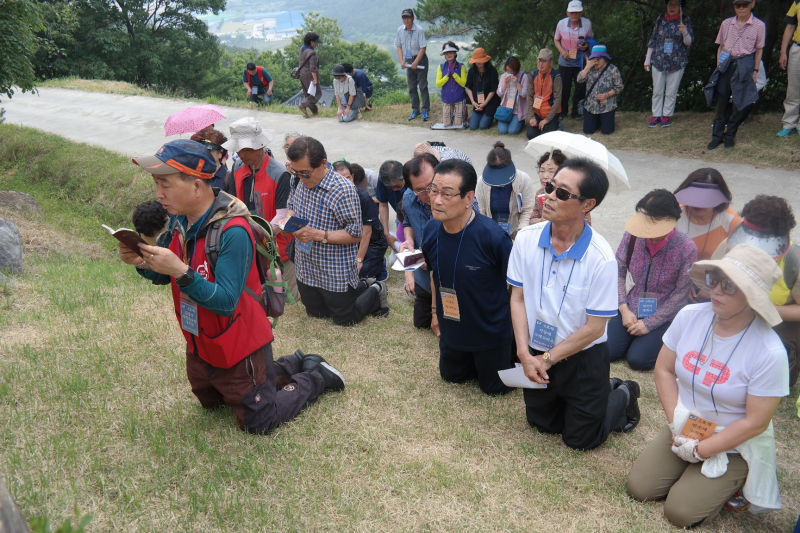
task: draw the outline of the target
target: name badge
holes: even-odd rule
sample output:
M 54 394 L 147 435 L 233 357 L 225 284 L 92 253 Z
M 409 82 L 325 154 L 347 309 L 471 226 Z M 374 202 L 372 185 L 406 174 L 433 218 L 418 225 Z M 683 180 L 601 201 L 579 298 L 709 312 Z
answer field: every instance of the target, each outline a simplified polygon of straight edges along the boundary
M 700 441 L 708 438 L 713 435 L 715 429 L 717 424 L 696 415 L 690 414 L 679 435 Z
M 567 53 L 567 58 L 570 59 L 577 59 L 577 49 L 573 49 L 575 50 L 568 50 Z
M 483 104 L 485 100 L 485 96 L 483 92 L 479 92 L 478 94 L 477 92 L 477 101 L 479 105 L 482 105 Z
M 311 241 L 305 242 L 301 242 L 298 240 L 296 240 L 295 249 L 304 253 L 309 254 L 311 253 L 312 242 Z
M 664 53 L 668 54 L 672 54 L 674 50 L 674 43 L 671 39 L 667 39 L 664 43 L 664 50 L 663 48 Z
M 252 89 L 252 94 L 258 94 L 259 89 L 258 86 L 253 86 Z
M 533 108 L 537 110 L 541 108 L 543 102 L 543 98 L 541 97 L 535 97 L 533 103 Z
M 537 319 L 535 323 L 532 343 L 538 346 L 543 346 L 547 351 L 556 345 L 557 327 Z
M 443 318 L 459 322 L 460 320 L 460 312 L 456 292 L 455 290 L 442 287 L 440 287 L 440 293 L 442 304 L 442 308 Z
M 199 333 L 197 304 L 187 298 L 183 297 L 180 302 L 181 316 L 181 323 L 182 329 L 193 335 L 197 336 Z
M 510 235 L 510 223 L 508 222 L 498 222 L 498 224 L 503 231 L 508 235 Z
M 720 53 L 719 60 L 719 64 L 721 64 L 725 62 L 730 56 L 730 52 L 724 50 Z
M 523 209 L 523 198 L 521 193 L 518 193 L 516 197 L 517 204 L 518 210 L 519 211 L 521 212 Z
M 645 298 L 639 298 L 637 317 L 640 318 L 645 318 L 650 316 L 656 313 L 658 306 L 657 302 L 657 298 L 649 297 Z

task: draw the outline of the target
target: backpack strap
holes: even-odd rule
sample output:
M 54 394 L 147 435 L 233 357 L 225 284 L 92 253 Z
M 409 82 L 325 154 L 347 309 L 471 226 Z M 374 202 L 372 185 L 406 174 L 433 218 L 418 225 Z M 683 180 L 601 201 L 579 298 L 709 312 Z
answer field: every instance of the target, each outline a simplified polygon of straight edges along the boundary
M 628 269 L 630 268 L 630 264 L 634 249 L 637 238 L 636 236 L 631 235 L 626 252 L 626 260 L 625 264 Z

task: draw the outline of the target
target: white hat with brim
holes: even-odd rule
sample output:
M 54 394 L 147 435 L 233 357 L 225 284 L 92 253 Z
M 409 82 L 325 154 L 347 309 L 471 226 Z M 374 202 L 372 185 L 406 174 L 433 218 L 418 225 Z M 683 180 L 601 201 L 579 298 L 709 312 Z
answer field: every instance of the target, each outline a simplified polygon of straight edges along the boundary
M 237 152 L 243 149 L 260 149 L 266 147 L 271 140 L 271 136 L 265 133 L 258 122 L 254 117 L 245 117 L 234 122 L 230 126 L 230 139 L 221 146 L 230 152 Z
M 770 327 L 774 327 L 782 321 L 777 309 L 770 299 L 769 295 L 773 285 L 781 278 L 782 273 L 776 262 L 765 251 L 748 244 L 739 244 L 730 250 L 722 259 L 697 261 L 690 269 L 689 276 L 695 284 L 701 287 L 705 287 L 705 275 L 708 270 L 718 269 L 734 283 L 745 296 L 748 304 Z
M 584 9 L 582 5 L 582 2 L 578 0 L 573 0 L 568 3 L 567 12 L 582 12 Z
M 640 238 L 657 238 L 665 236 L 671 232 L 675 227 L 677 220 L 672 218 L 654 218 L 642 212 L 637 212 L 625 222 L 625 231 L 634 236 Z
M 458 52 L 458 48 L 451 46 L 453 45 L 445 44 L 442 50 L 441 55 L 443 55 L 448 52 Z

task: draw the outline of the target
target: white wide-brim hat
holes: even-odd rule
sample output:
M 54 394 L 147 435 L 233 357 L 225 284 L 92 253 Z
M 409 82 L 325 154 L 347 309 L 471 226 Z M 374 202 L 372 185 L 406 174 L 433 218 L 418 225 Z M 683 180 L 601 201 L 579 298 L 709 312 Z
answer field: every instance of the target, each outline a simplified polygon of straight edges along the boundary
M 230 152 L 237 152 L 243 148 L 258 149 L 263 148 L 267 146 L 271 140 L 271 136 L 264 132 L 257 120 L 253 117 L 245 117 L 233 122 L 230 126 L 230 139 L 221 146 Z

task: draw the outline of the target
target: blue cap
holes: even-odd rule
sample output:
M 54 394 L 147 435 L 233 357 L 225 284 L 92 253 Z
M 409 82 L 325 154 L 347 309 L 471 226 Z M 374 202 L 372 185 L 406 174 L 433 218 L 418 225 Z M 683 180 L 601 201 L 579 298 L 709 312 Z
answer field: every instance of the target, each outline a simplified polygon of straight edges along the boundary
M 510 162 L 505 165 L 492 167 L 487 164 L 484 168 L 482 174 L 482 178 L 485 183 L 490 186 L 504 186 L 514 181 L 516 174 L 516 169 L 513 162 Z
M 186 139 L 178 139 L 165 144 L 158 150 L 154 156 L 145 156 L 133 158 L 134 163 L 150 173 L 156 175 L 165 175 L 180 172 L 201 179 L 211 179 L 219 166 L 204 144 Z
M 602 44 L 598 44 L 593 47 L 589 59 L 593 59 L 599 57 L 603 57 L 611 61 L 611 56 L 608 54 L 606 45 Z

